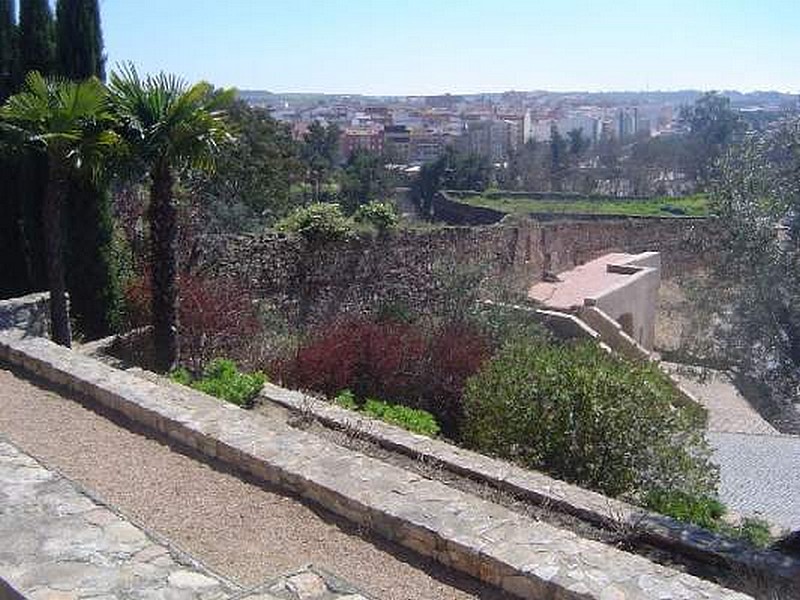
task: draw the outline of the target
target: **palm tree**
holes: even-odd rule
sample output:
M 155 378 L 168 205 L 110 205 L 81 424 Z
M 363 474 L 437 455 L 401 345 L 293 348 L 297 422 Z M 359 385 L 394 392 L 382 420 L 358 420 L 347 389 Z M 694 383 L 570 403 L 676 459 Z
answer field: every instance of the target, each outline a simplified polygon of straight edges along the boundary
M 72 343 L 66 296 L 62 230 L 62 208 L 69 181 L 77 177 L 97 177 L 102 171 L 102 160 L 116 144 L 116 137 L 109 128 L 111 120 L 105 87 L 95 78 L 79 83 L 44 77 L 35 71 L 28 74 L 22 91 L 8 99 L 0 110 L 0 131 L 5 145 L 41 154 L 46 159 L 48 176 L 42 211 L 50 305 L 52 338 L 55 342 L 69 347 Z
M 151 235 L 152 285 L 152 308 L 156 367 L 166 371 L 175 367 L 178 359 L 177 284 L 176 241 L 177 223 L 173 189 L 178 174 L 185 168 L 210 169 L 220 144 L 228 138 L 224 109 L 233 99 L 233 91 L 216 92 L 211 85 L 203 82 L 191 86 L 176 76 L 164 74 L 140 78 L 134 67 L 130 64 L 118 72 L 112 73 L 109 86 L 111 103 L 123 137 L 129 144 L 134 159 L 140 162 L 149 179 L 150 199 L 148 216 Z

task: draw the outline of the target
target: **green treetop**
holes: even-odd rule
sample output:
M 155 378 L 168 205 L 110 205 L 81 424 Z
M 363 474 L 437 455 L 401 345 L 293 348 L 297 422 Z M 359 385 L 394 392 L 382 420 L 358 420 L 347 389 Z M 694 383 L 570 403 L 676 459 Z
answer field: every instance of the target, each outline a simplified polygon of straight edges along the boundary
M 101 79 L 105 79 L 105 57 L 103 53 L 103 40 L 99 9 L 97 0 L 58 0 L 56 11 L 56 67 L 59 73 L 68 79 L 81 80 L 96 76 Z

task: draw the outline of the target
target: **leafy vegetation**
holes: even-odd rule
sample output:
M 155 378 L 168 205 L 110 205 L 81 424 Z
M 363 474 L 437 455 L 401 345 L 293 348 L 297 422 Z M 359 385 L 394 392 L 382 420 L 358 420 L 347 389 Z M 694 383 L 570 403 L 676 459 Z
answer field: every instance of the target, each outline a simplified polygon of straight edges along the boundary
M 359 207 L 353 215 L 353 219 L 356 223 L 373 228 L 380 233 L 386 232 L 396 228 L 399 220 L 396 212 L 394 208 L 391 204 L 382 202 L 370 202 Z
M 172 371 L 171 378 L 178 383 L 189 386 L 197 390 L 243 407 L 250 407 L 268 378 L 261 372 L 247 373 L 241 372 L 233 361 L 226 359 L 215 359 L 208 364 L 201 377 L 195 379 L 187 369 L 181 367 Z
M 392 404 L 372 398 L 368 398 L 360 404 L 351 390 L 342 390 L 334 399 L 334 403 L 344 408 L 362 412 L 367 415 L 390 424 L 396 425 L 414 433 L 430 437 L 434 437 L 440 432 L 440 428 L 434 416 L 425 410 L 411 408 L 397 404 Z
M 715 498 L 706 496 L 695 496 L 679 491 L 664 492 L 659 490 L 648 493 L 644 499 L 644 505 L 652 510 L 685 522 L 694 524 L 707 529 L 717 529 L 721 520 L 726 511 L 725 506 Z
M 164 74 L 141 78 L 132 64 L 112 74 L 108 94 L 117 129 L 129 148 L 134 167 L 149 178 L 149 215 L 152 278 L 153 330 L 156 367 L 169 372 L 178 362 L 177 328 L 177 258 L 176 254 L 177 216 L 174 194 L 176 177 L 189 167 L 211 169 L 221 144 L 230 141 L 225 111 L 233 99 L 233 90 L 218 92 L 209 84 L 202 82 L 191 86 L 181 78 Z
M 411 408 L 401 405 L 387 403 L 383 401 L 372 399 L 367 399 L 363 407 L 363 412 L 369 415 L 391 424 L 397 425 L 412 432 L 432 437 L 438 434 L 440 429 L 433 415 L 425 410 Z
M 71 346 L 72 334 L 67 310 L 64 253 L 63 214 L 70 182 L 96 180 L 103 167 L 103 161 L 116 145 L 118 137 L 110 130 L 113 115 L 108 110 L 105 89 L 97 79 L 90 79 L 80 83 L 45 78 L 34 70 L 28 76 L 22 91 L 9 98 L 0 111 L 3 122 L 4 141 L 21 153 L 28 153 L 42 160 L 47 167 L 47 181 L 41 206 L 41 218 L 45 234 L 47 280 L 51 298 L 52 337 L 55 342 L 67 346 Z
M 445 433 L 457 439 L 463 412 L 462 391 L 465 382 L 491 354 L 491 340 L 478 329 L 465 323 L 445 322 L 434 324 L 428 322 L 384 321 L 351 317 L 327 325 L 299 347 L 293 355 L 276 366 L 276 375 L 283 383 L 298 388 L 318 391 L 331 397 L 343 389 L 350 389 L 360 398 L 381 398 L 413 408 L 421 408 L 433 414 Z
M 756 518 L 743 518 L 739 524 L 735 525 L 725 522 L 723 518 L 727 511 L 726 507 L 716 499 L 708 496 L 693 496 L 681 491 L 675 491 L 667 492 L 659 491 L 649 493 L 645 496 L 644 505 L 650 509 L 681 521 L 693 524 L 718 533 L 744 541 L 758 548 L 766 548 L 773 540 L 769 525 L 766 521 Z
M 595 344 L 541 344 L 519 340 L 508 343 L 466 384 L 465 401 L 464 442 L 474 449 L 516 461 L 525 466 L 543 470 L 557 477 L 615 496 L 625 496 L 637 501 L 650 492 L 682 490 L 691 495 L 714 495 L 717 471 L 709 461 L 710 451 L 703 437 L 705 413 L 700 407 L 678 399 L 665 376 L 653 367 L 633 364 L 610 355 Z
M 279 230 L 300 234 L 308 240 L 315 242 L 325 242 L 345 239 L 353 233 L 352 223 L 342 212 L 339 204 L 323 203 L 316 203 L 308 206 L 298 208 L 285 218 L 278 225 Z
M 495 194 L 485 194 L 465 197 L 459 200 L 465 204 L 493 209 L 512 214 L 526 215 L 536 213 L 613 215 L 632 216 L 708 216 L 710 211 L 708 197 L 704 194 L 673 198 L 666 197 L 638 200 L 624 200 L 609 198 L 596 198 L 588 197 L 580 199 L 538 199 L 522 197 L 499 197 Z

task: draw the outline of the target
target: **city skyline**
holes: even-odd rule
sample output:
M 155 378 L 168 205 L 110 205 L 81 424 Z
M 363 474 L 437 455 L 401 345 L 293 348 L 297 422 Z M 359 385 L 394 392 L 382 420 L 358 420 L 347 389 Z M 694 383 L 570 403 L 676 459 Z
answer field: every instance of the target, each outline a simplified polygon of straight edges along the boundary
M 223 4 L 206 0 L 171 0 L 142 10 L 139 1 L 118 0 L 101 4 L 109 66 L 131 60 L 144 72 L 166 70 L 193 80 L 204 79 L 221 86 L 286 93 L 291 92 L 380 95 L 464 94 L 513 90 L 582 91 L 668 91 L 685 89 L 800 92 L 800 78 L 790 59 L 800 54 L 800 5 L 788 1 L 768 0 L 758 3 L 736 0 L 662 3 L 622 0 L 610 6 L 581 0 L 540 3 L 512 0 L 496 6 L 484 1 L 431 3 L 411 0 L 400 7 L 391 2 L 298 1 L 290 3 L 231 0 Z

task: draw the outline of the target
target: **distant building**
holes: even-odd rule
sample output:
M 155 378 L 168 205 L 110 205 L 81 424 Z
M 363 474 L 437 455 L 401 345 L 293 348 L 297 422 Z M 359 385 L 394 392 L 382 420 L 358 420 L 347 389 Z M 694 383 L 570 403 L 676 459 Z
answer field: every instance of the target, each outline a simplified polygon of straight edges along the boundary
M 384 149 L 387 159 L 391 162 L 397 164 L 407 164 L 411 162 L 411 131 L 404 125 L 389 125 L 384 128 Z
M 383 127 L 379 125 L 362 125 L 364 126 L 350 127 L 345 128 L 342 134 L 341 141 L 342 153 L 345 161 L 357 150 L 363 150 L 372 152 L 378 154 L 383 154 L 384 150 L 384 134 Z
M 461 139 L 461 150 L 467 153 L 485 156 L 494 162 L 499 162 L 508 158 L 509 151 L 512 147 L 516 148 L 522 136 L 521 126 L 517 121 L 490 119 L 474 120 L 466 122 L 466 130 Z
M 444 152 L 446 145 L 446 136 L 440 132 L 423 130 L 411 130 L 410 138 L 409 157 L 409 163 L 422 164 L 434 161 L 440 157 Z

